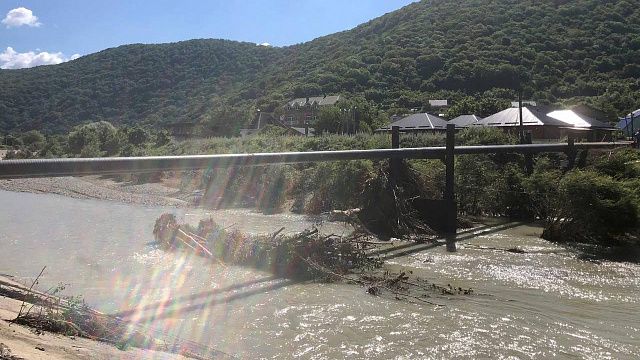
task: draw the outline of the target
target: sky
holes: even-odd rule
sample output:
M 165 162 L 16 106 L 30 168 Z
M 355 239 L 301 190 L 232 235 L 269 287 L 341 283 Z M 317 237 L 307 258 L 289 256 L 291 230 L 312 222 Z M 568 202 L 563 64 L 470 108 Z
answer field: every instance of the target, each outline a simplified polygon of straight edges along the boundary
M 353 28 L 357 25 L 407 5 L 416 0 L 184 0 L 0 0 L 0 68 L 20 68 L 59 63 L 108 48 L 131 43 L 162 43 L 201 38 L 218 38 L 281 46 L 285 46 L 308 41 L 318 37 Z

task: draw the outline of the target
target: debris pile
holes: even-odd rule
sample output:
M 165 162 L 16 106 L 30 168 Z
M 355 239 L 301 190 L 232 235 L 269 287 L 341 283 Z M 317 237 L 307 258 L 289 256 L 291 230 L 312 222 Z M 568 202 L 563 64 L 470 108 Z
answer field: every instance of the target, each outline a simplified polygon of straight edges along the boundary
M 418 210 L 414 206 L 414 199 L 428 198 L 424 191 L 424 185 L 418 173 L 404 161 L 397 160 L 393 162 L 382 162 L 376 169 L 376 174 L 368 179 L 365 184 L 362 199 L 363 206 L 358 215 L 360 222 L 371 232 L 383 239 L 416 237 L 427 237 L 435 235 L 435 231 L 426 223 Z
M 248 235 L 236 230 L 227 231 L 212 219 L 201 220 L 196 228 L 188 224 L 179 224 L 173 214 L 164 213 L 158 218 L 154 227 L 154 235 L 160 246 L 169 250 L 182 249 L 195 252 L 199 255 L 229 264 L 242 265 L 270 271 L 277 276 L 299 279 L 314 279 L 331 277 L 331 274 L 345 275 L 355 269 L 367 270 L 379 267 L 381 263 L 378 259 L 367 257 L 367 251 L 373 246 L 367 239 L 367 234 L 355 233 L 348 236 L 323 235 L 314 229 L 291 235 L 282 235 L 284 228 L 270 235 Z

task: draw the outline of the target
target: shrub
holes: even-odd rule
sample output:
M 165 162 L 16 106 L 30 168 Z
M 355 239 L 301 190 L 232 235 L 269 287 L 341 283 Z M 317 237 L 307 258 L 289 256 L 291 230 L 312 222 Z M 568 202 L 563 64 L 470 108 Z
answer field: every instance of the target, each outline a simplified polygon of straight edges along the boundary
M 564 242 L 580 241 L 596 243 L 606 245 L 616 245 L 623 241 L 626 232 L 635 230 L 638 225 L 638 207 L 634 197 L 622 183 L 615 180 L 609 176 L 599 174 L 592 170 L 582 171 L 578 170 L 567 174 L 559 183 L 559 200 L 557 206 L 557 214 L 550 225 L 543 234 L 546 239 Z
M 456 137 L 457 144 L 462 145 L 492 145 L 515 144 L 517 140 L 515 136 L 505 133 L 502 129 L 491 127 L 468 127 L 459 132 Z
M 636 150 L 629 148 L 621 148 L 610 152 L 608 154 L 597 157 L 594 162 L 593 167 L 595 170 L 602 174 L 616 178 L 635 178 L 640 177 L 640 153 Z
M 306 206 L 306 212 L 315 214 L 335 209 L 342 209 L 344 210 L 360 206 L 361 202 L 361 195 L 365 181 L 372 176 L 373 166 L 371 161 L 363 160 L 357 161 L 324 162 L 310 168 L 303 172 L 302 177 L 298 182 L 298 190 L 312 195 L 310 202 Z

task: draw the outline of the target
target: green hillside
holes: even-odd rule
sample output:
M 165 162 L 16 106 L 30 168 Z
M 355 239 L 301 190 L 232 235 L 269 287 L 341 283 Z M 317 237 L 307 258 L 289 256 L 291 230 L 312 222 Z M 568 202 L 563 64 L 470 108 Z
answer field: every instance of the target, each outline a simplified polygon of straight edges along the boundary
M 640 99 L 640 8 L 637 1 L 569 0 L 541 1 L 493 0 L 433 0 L 415 3 L 349 30 L 290 47 L 272 48 L 222 40 L 196 40 L 160 45 L 129 45 L 103 51 L 63 64 L 29 69 L 0 71 L 0 131 L 43 129 L 49 132 L 61 132 L 81 122 L 105 120 L 115 123 L 155 125 L 179 121 L 200 122 L 217 126 L 223 134 L 231 134 L 259 107 L 271 112 L 291 97 L 343 93 L 378 111 L 400 112 L 404 109 L 424 107 L 428 99 L 446 98 L 463 104 L 488 99 L 513 100 L 517 88 L 522 87 L 526 98 L 544 103 L 585 102 L 593 104 L 613 115 L 629 111 Z

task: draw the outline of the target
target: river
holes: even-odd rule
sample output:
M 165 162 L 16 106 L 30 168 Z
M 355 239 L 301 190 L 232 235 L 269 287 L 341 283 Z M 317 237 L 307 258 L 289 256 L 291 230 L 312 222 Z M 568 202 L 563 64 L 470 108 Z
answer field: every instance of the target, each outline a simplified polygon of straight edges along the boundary
M 314 225 L 312 220 L 300 215 L 262 215 L 247 210 L 191 211 L 138 206 L 93 200 L 80 200 L 55 195 L 0 192 L 0 272 L 26 281 L 48 266 L 39 286 L 43 290 L 61 282 L 68 283 L 66 294 L 81 294 L 92 307 L 107 313 L 118 313 L 169 339 L 176 337 L 193 341 L 242 358 L 313 359 L 353 358 L 414 359 L 476 359 L 480 358 L 521 359 L 545 358 L 634 359 L 640 352 L 640 264 L 583 261 L 571 253 L 538 238 L 540 228 L 512 225 L 490 228 L 480 234 L 469 232 L 460 236 L 456 252 L 447 252 L 445 246 L 418 245 L 387 253 L 389 266 L 404 266 L 420 276 L 439 284 L 474 289 L 473 296 L 435 297 L 431 299 L 447 306 L 441 307 L 373 297 L 357 286 L 337 284 L 296 283 L 272 278 L 269 274 L 245 268 L 216 264 L 187 254 L 163 252 L 154 246 L 151 232 L 154 221 L 161 212 L 172 211 L 181 219 L 196 223 L 199 217 L 212 216 L 226 226 L 234 226 L 243 231 L 257 233 L 273 232 L 283 227 L 292 232 Z M 325 232 L 340 232 L 346 229 L 336 224 L 323 224 Z M 528 252 L 523 254 L 494 250 L 515 246 Z

